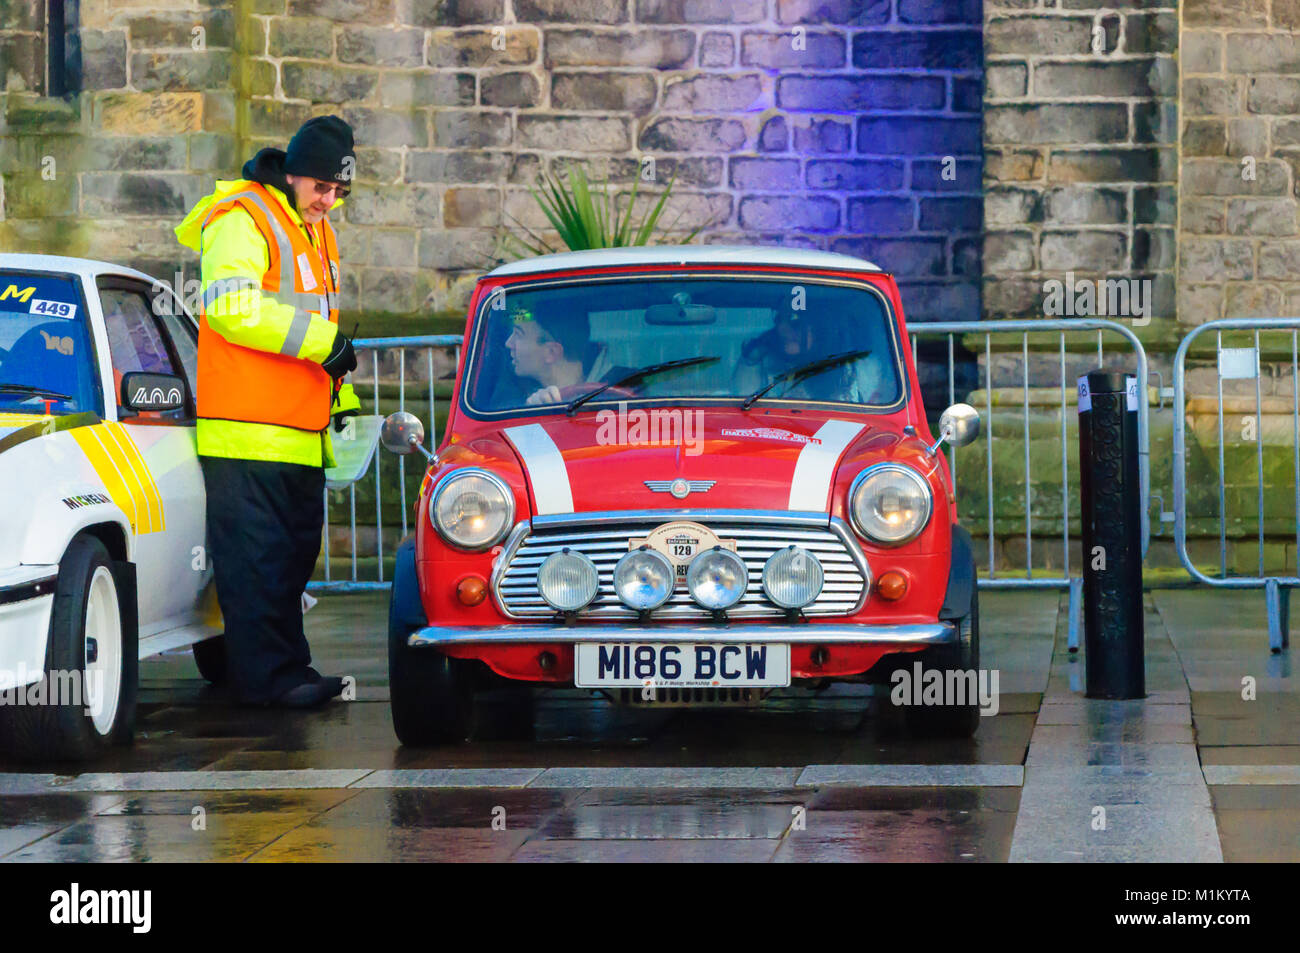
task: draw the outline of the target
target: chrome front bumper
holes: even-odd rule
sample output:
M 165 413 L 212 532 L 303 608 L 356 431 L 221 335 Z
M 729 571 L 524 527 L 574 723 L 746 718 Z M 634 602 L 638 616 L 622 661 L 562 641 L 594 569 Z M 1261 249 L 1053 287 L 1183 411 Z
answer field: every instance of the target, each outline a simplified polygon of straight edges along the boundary
M 904 645 L 930 645 L 957 642 L 957 627 L 949 623 L 934 623 L 889 625 L 814 624 L 686 625 L 513 625 L 474 627 L 430 626 L 416 630 L 407 638 L 410 647 L 477 644 L 484 645 L 540 643 L 641 642 L 694 643 L 700 642 L 743 643 L 840 644 L 881 643 Z

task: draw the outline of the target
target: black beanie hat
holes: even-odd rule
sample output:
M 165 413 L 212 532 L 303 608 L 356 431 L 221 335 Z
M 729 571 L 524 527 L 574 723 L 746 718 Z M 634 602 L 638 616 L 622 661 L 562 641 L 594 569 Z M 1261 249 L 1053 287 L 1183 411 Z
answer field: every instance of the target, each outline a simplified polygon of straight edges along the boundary
M 356 168 L 353 133 L 351 127 L 341 118 L 331 115 L 311 119 L 302 125 L 289 142 L 284 167 L 285 172 L 292 175 L 302 175 L 324 181 L 348 185 L 355 176 Z

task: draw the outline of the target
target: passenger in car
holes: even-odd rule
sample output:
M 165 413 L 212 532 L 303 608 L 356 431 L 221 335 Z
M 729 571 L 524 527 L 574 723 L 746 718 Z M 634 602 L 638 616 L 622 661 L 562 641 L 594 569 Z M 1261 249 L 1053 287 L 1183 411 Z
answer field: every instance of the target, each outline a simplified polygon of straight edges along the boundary
M 879 402 L 879 393 L 885 384 L 880 369 L 888 344 L 877 335 L 858 333 L 838 316 L 834 319 L 816 314 L 813 309 L 795 309 L 787 302 L 775 308 L 772 327 L 746 343 L 742 349 L 736 373 L 736 387 L 739 394 L 752 393 L 779 374 L 818 359 L 869 347 L 871 355 L 840 367 L 833 367 L 793 384 L 777 385 L 768 397 L 869 404 Z

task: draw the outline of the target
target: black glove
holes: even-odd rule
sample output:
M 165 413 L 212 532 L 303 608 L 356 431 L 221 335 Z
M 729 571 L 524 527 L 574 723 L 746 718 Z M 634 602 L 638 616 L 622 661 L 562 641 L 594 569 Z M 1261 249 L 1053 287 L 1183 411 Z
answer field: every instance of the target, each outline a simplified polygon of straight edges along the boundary
M 332 418 L 335 432 L 342 432 L 346 426 L 346 418 L 359 416 L 359 411 L 354 408 L 334 414 Z
M 351 340 L 340 331 L 336 331 L 336 335 L 329 356 L 322 362 L 322 366 L 332 380 L 342 378 L 345 374 L 356 369 L 358 365 Z

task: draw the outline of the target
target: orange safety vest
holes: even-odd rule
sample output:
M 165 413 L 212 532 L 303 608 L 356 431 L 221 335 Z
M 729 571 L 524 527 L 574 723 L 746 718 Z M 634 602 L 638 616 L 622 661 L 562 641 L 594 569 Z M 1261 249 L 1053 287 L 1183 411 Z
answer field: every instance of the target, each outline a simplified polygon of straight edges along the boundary
M 276 425 L 311 431 L 323 431 L 329 423 L 333 397 L 333 382 L 319 363 L 297 357 L 313 315 L 327 315 L 331 322 L 338 324 L 338 254 L 335 233 L 327 218 L 313 228 L 314 246 L 276 198 L 260 184 L 254 183 L 215 202 L 203 222 L 203 228 L 238 206 L 250 215 L 267 244 L 270 265 L 261 280 L 261 294 L 296 309 L 294 320 L 279 353 L 272 353 L 231 343 L 208 325 L 206 310 L 221 295 L 240 290 L 238 280 L 213 281 L 205 291 L 200 309 L 197 386 L 197 413 L 199 417 Z

